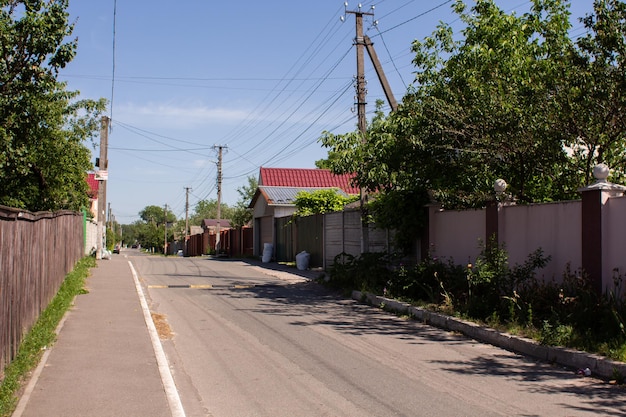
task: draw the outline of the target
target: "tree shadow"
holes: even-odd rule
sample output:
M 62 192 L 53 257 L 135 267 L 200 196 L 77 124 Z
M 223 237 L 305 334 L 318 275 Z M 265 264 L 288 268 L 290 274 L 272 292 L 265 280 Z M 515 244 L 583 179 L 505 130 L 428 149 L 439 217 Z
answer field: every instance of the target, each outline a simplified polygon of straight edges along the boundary
M 448 346 L 475 343 L 472 339 L 460 334 L 426 325 L 411 319 L 396 316 L 383 310 L 346 298 L 340 293 L 313 282 L 306 282 L 289 285 L 260 285 L 240 290 L 230 290 L 223 294 L 233 297 L 255 297 L 263 301 L 250 312 L 257 314 L 277 315 L 294 318 L 289 323 L 295 326 L 320 326 L 329 327 L 341 333 L 352 336 L 369 335 L 380 335 L 393 337 L 413 345 L 440 343 Z M 434 360 L 429 362 L 438 365 L 438 369 L 453 375 L 474 375 L 488 377 L 501 377 L 519 382 L 519 391 L 533 394 L 572 395 L 582 399 L 588 406 L 575 407 L 570 404 L 562 404 L 563 409 L 569 409 L 574 414 L 581 412 L 599 415 L 626 415 L 626 389 L 608 384 L 596 379 L 577 376 L 574 371 L 522 356 L 502 349 L 502 353 L 477 355 L 469 360 Z

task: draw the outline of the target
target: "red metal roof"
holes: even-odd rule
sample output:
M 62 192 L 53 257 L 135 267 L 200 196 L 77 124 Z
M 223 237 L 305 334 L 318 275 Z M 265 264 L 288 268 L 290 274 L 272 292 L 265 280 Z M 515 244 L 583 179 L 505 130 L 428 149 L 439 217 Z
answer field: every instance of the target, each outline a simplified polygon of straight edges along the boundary
M 267 186 L 292 187 L 338 188 L 344 191 L 345 193 L 354 195 L 359 193 L 359 188 L 351 183 L 355 174 L 349 174 L 335 175 L 330 170 L 324 169 L 283 168 L 270 168 L 260 167 L 259 185 Z
M 95 173 L 88 173 L 87 178 L 87 182 L 89 186 L 89 197 L 92 198 L 97 198 L 99 186 L 99 182 L 95 178 Z

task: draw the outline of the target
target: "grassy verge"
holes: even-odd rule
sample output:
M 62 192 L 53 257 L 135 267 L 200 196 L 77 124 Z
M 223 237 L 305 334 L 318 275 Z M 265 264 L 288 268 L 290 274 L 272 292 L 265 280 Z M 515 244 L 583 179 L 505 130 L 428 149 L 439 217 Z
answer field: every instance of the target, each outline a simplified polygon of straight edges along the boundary
M 50 346 L 55 340 L 56 336 L 55 330 L 63 317 L 72 304 L 76 295 L 85 293 L 84 282 L 89 273 L 89 269 L 96 266 L 94 257 L 85 257 L 77 263 L 73 271 L 67 275 L 55 297 L 41 315 L 21 344 L 16 358 L 6 367 L 4 380 L 0 384 L 0 417 L 10 417 L 17 403 L 17 393 L 26 379 L 27 374 L 38 364 L 46 346 Z

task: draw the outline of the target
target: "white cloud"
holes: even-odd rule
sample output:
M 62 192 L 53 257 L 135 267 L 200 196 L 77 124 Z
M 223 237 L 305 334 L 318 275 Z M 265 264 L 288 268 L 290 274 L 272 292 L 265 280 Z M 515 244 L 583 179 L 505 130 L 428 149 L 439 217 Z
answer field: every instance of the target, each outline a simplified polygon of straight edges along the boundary
M 152 103 L 142 104 L 129 103 L 120 105 L 114 108 L 114 117 L 125 123 L 136 125 L 146 126 L 191 129 L 195 129 L 200 127 L 219 124 L 220 125 L 231 125 L 241 121 L 249 117 L 248 113 L 239 109 L 217 108 L 211 108 L 201 104 L 185 104 L 181 105 L 177 104 Z

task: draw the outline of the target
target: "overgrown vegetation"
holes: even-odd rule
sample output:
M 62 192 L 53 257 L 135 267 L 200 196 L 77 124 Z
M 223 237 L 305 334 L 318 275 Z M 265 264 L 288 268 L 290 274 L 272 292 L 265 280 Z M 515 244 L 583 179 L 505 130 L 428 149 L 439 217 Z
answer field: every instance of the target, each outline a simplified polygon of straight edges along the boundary
M 431 36 L 413 41 L 415 80 L 403 97 L 398 110 L 384 115 L 380 106 L 367 128 L 366 141 L 358 131 L 341 134 L 324 132 L 319 140 L 329 151 L 328 160 L 318 163 L 337 173 L 355 173 L 357 186 L 382 194 L 377 210 L 372 212 L 377 224 L 384 222 L 393 224 L 400 242 L 414 242 L 419 230 L 416 224 L 404 224 L 406 218 L 423 219 L 423 213 L 408 213 L 398 207 L 398 201 L 406 201 L 405 207 L 421 207 L 425 194 L 446 209 L 480 207 L 493 198 L 493 182 L 500 177 L 509 184 L 507 191 L 519 204 L 578 199 L 577 189 L 590 183 L 594 165 L 604 163 L 611 168 L 611 181 L 621 183 L 626 177 L 625 137 L 626 123 L 624 84 L 626 77 L 626 2 L 614 0 L 595 0 L 590 15 L 571 17 L 567 0 L 531 0 L 528 12 L 521 14 L 510 12 L 493 0 L 457 1 L 451 6 L 462 23 L 460 33 L 449 24 L 441 23 Z M 586 30 L 583 36 L 572 39 L 570 30 L 577 17 Z
M 67 275 L 58 292 L 24 339 L 15 358 L 4 370 L 4 378 L 0 384 L 0 417 L 9 417 L 17 404 L 16 394 L 29 373 L 39 362 L 45 348 L 54 342 L 56 337 L 55 331 L 60 321 L 71 305 L 76 295 L 85 293 L 84 283 L 90 269 L 96 266 L 94 257 L 86 257 L 77 263 L 73 271 Z
M 600 295 L 596 293 L 587 277 L 568 268 L 559 279 L 546 280 L 536 274 L 549 260 L 540 249 L 530 254 L 522 265 L 509 266 L 507 253 L 504 248 L 493 244 L 484 246 L 475 263 L 462 266 L 449 260 L 430 257 L 415 265 L 404 265 L 396 256 L 380 253 L 366 253 L 359 257 L 343 254 L 337 256 L 330 270 L 330 278 L 327 285 L 349 291 L 356 289 L 407 301 L 437 311 L 475 321 L 503 330 L 533 338 L 546 345 L 563 346 L 601 354 L 616 360 L 626 361 L 626 304 L 622 295 L 623 277 L 615 272 L 613 288 Z

